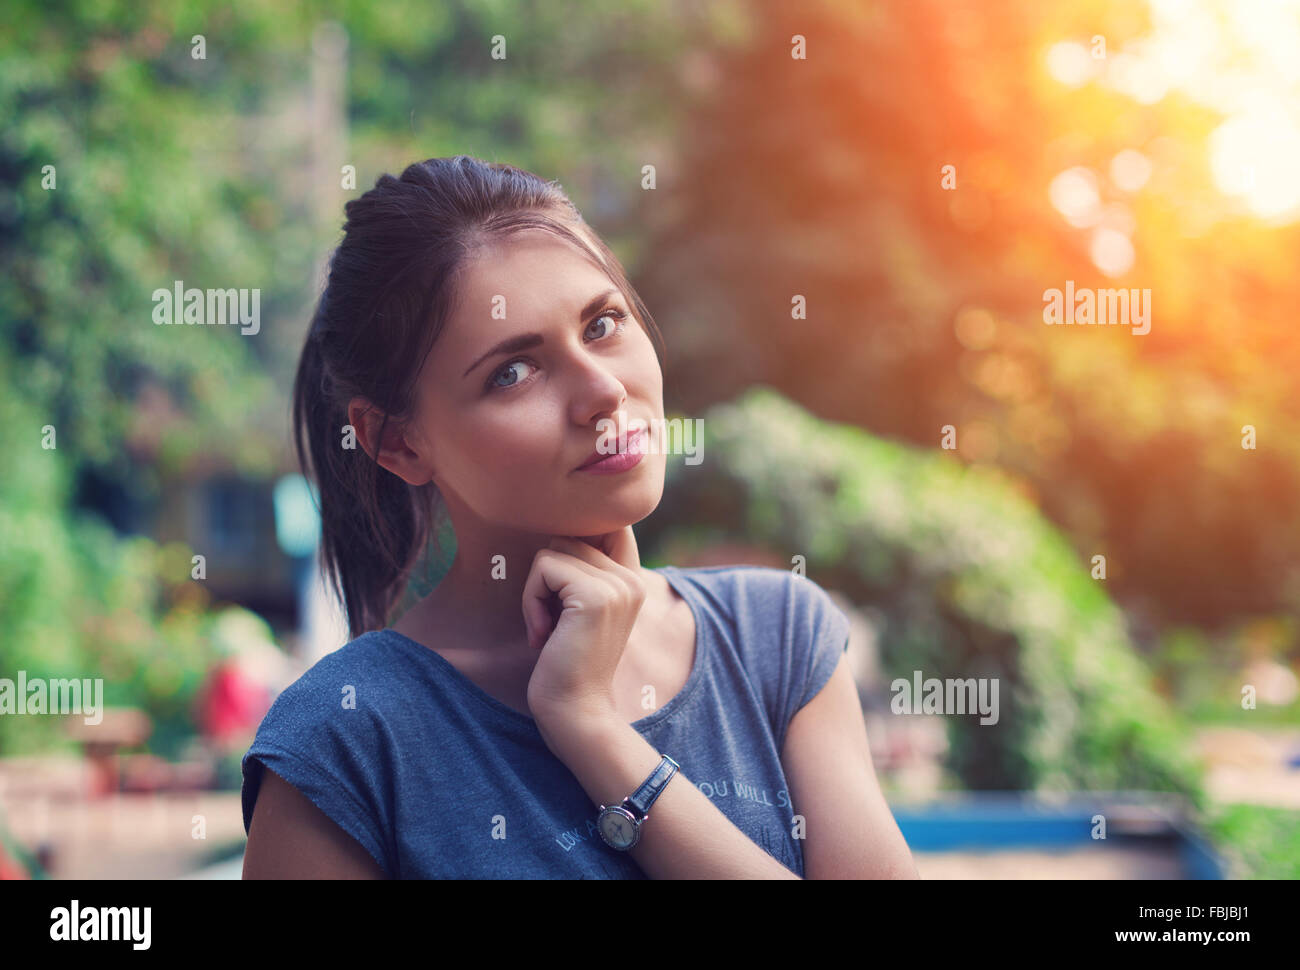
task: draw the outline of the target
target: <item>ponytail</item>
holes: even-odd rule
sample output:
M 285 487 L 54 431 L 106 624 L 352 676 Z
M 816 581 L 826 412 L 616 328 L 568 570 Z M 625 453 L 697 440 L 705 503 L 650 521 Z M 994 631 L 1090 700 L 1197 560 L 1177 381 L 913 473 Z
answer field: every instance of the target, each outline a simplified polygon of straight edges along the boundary
M 321 528 L 321 562 L 326 580 L 345 607 L 350 634 L 354 638 L 368 630 L 385 627 L 391 605 L 399 597 L 416 555 L 421 538 L 428 533 L 430 486 L 413 487 L 377 464 L 365 451 L 353 445 L 355 433 L 348 425 L 347 399 L 342 399 L 328 370 L 317 331 L 313 325 L 300 358 L 293 391 L 294 446 L 301 467 L 313 471 L 319 492 Z

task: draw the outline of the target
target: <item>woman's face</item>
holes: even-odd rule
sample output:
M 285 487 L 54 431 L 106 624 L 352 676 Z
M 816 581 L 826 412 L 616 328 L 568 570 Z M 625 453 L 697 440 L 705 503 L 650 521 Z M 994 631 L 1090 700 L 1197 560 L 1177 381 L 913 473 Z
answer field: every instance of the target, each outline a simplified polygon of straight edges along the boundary
M 632 308 L 604 273 L 557 236 L 529 229 L 490 245 L 468 263 L 459 283 L 460 299 L 427 360 L 418 390 L 413 446 L 427 458 L 437 484 L 455 516 L 463 508 L 487 525 L 550 535 L 590 536 L 614 531 L 649 516 L 662 497 L 666 456 L 647 452 L 633 468 L 612 475 L 577 470 L 597 448 L 606 419 L 618 420 L 621 409 L 630 435 L 638 418 L 645 424 L 663 419 L 662 374 L 650 337 L 632 315 Z M 501 350 L 499 344 L 536 336 L 530 344 Z

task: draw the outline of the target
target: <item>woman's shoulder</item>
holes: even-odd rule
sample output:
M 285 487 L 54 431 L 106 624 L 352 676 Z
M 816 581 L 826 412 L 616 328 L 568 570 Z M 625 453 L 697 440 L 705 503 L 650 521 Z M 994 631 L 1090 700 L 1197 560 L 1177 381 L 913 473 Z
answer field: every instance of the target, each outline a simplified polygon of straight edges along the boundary
M 292 730 L 313 731 L 319 727 L 336 724 L 338 712 L 357 711 L 375 713 L 383 708 L 376 702 L 398 690 L 403 680 L 400 674 L 405 646 L 402 639 L 389 630 L 366 632 L 320 658 L 277 695 L 262 723 L 259 733 Z
M 762 700 L 774 737 L 782 739 L 794 713 L 819 691 L 833 673 L 849 643 L 850 620 L 821 585 L 800 572 L 764 566 L 742 565 L 699 567 L 679 570 L 703 593 L 702 600 L 715 615 L 711 626 L 723 651 L 732 654 Z
M 394 854 L 385 819 L 391 818 L 392 807 L 385 793 L 397 767 L 384 742 L 388 734 L 387 712 L 401 707 L 391 696 L 401 685 L 399 648 L 383 630 L 367 633 L 324 655 L 276 697 L 243 758 L 241 798 L 245 833 L 250 831 L 254 808 L 263 778 L 262 769 L 267 767 L 300 793 L 368 850 L 386 871 L 392 874 Z
M 310 685 L 322 679 L 335 677 L 342 673 L 355 673 L 363 675 L 393 662 L 395 652 L 399 649 L 401 638 L 391 630 L 373 630 L 361 634 L 340 646 L 321 655 L 286 690 Z
M 747 669 L 763 668 L 763 677 L 773 673 L 767 668 L 774 663 L 802 667 L 809 663 L 812 654 L 826 651 L 822 644 L 845 644 L 850 630 L 850 619 L 820 584 L 799 572 L 766 566 L 737 565 L 684 568 L 671 567 L 695 586 L 706 609 L 719 621 L 712 624 L 724 640 L 730 641 Z
M 742 614 L 757 617 L 766 622 L 794 610 L 800 613 L 815 613 L 836 609 L 825 590 L 817 583 L 800 572 L 761 565 L 739 564 L 692 567 L 666 567 L 708 593 L 711 601 L 734 617 Z

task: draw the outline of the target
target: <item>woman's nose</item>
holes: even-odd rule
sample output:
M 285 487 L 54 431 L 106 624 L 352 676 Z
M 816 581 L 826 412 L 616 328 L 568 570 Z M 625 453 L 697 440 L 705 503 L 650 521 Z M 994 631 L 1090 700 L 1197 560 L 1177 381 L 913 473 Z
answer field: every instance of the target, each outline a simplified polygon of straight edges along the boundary
M 574 421 L 585 426 L 598 417 L 610 415 L 622 405 L 627 396 L 626 387 L 609 366 L 589 358 L 577 373 L 573 392 Z

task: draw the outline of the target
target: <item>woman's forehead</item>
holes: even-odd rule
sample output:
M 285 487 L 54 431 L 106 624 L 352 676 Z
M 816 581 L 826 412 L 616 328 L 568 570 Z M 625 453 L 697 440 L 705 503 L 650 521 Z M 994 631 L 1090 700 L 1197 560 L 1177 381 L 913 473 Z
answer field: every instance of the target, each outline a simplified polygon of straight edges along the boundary
M 550 318 L 573 313 L 599 292 L 616 287 L 606 273 L 562 241 L 525 243 L 495 252 L 485 252 L 466 266 L 462 281 L 462 293 L 449 323 L 470 333 L 490 324 L 494 329 L 516 332 L 503 325 L 509 322 L 523 326 L 531 324 L 540 327 Z
M 558 324 L 577 322 L 579 312 L 598 294 L 619 289 L 606 273 L 586 259 L 568 242 L 550 237 L 546 239 L 529 239 L 483 249 L 465 265 L 460 278 L 460 293 L 439 339 L 438 366 L 459 377 L 466 366 L 496 343 L 511 336 L 542 331 Z
M 542 284 L 550 291 L 569 283 L 581 288 L 593 281 L 608 281 L 608 275 L 592 261 L 597 257 L 594 253 L 581 251 L 571 241 L 542 230 L 529 229 L 485 242 L 468 258 L 462 278 L 466 290 L 489 295 L 510 292 L 521 299 L 534 295 Z

